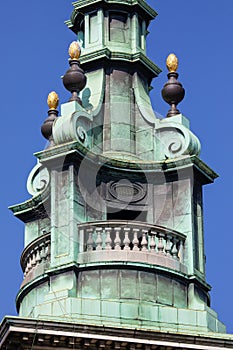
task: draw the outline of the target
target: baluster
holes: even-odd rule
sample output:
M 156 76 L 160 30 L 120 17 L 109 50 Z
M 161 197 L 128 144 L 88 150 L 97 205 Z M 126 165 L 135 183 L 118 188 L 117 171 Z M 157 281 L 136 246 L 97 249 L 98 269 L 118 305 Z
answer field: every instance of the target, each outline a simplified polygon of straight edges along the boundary
M 166 235 L 166 242 L 165 251 L 167 256 L 171 256 L 171 242 L 172 236 L 168 235 Z
M 93 243 L 94 245 L 93 236 L 93 228 L 89 228 L 91 229 L 87 229 L 88 234 L 87 247 L 87 251 L 92 251 L 93 249 Z
M 139 251 L 139 246 L 138 248 L 139 243 L 138 236 L 138 232 L 141 230 L 134 228 L 133 227 L 134 237 L 132 242 L 133 244 L 133 251 Z
M 159 232 L 157 233 L 158 241 L 158 246 L 157 244 L 158 253 L 163 254 L 164 254 L 164 234 Z
M 130 246 L 128 245 L 130 245 L 130 241 L 129 236 L 130 228 L 124 228 L 124 232 L 125 236 L 123 241 L 124 245 L 124 250 L 130 250 Z
M 45 263 L 48 259 L 48 246 L 46 240 L 45 243 Z
M 106 228 L 105 230 L 106 234 L 105 247 L 106 250 L 110 250 L 112 249 L 112 245 L 111 232 L 112 228 Z
M 184 258 L 183 254 L 184 256 L 184 243 L 181 239 L 179 242 L 179 248 L 178 257 L 181 263 L 183 263 Z
M 102 235 L 102 228 L 97 228 L 96 230 L 97 234 L 96 245 L 96 250 L 102 250 L 102 242 L 103 244 Z
M 41 254 L 40 252 L 41 259 L 42 264 L 46 259 L 45 243 L 46 242 L 42 242 L 40 245 L 41 249 Z
M 36 262 L 36 266 L 40 264 L 41 262 L 40 250 L 40 246 L 36 247 L 38 248 L 34 248 L 37 249 L 36 252 L 36 256 L 35 260 Z
M 51 254 L 51 245 L 50 241 L 48 241 L 46 242 L 47 246 L 47 261 L 50 262 Z
M 28 271 L 29 273 L 32 268 L 32 250 L 29 254 L 28 263 Z
M 116 250 L 121 250 L 121 245 L 120 232 L 121 228 L 117 227 L 119 228 L 114 228 L 115 232 L 116 232 L 116 236 L 114 240 L 115 247 L 113 248 Z
M 26 277 L 27 273 L 28 275 L 29 269 L 29 261 L 30 257 L 28 254 L 25 260 L 26 260 L 26 265 L 24 273 L 24 277 Z
M 153 252 L 155 252 L 156 245 L 155 238 L 156 232 L 152 231 L 151 231 L 150 246 L 150 250 Z
M 142 240 L 141 244 L 142 246 L 141 251 L 146 251 L 149 249 L 147 248 L 148 242 L 146 236 L 148 232 L 147 230 L 142 230 Z
M 177 244 L 178 240 L 175 238 L 172 239 L 173 245 L 171 251 L 172 256 L 175 260 L 179 260 L 178 255 Z
M 30 252 L 27 257 L 27 270 L 29 271 L 31 268 L 31 252 Z
M 32 252 L 32 256 L 31 265 L 33 269 L 36 265 L 36 253 L 34 248 Z

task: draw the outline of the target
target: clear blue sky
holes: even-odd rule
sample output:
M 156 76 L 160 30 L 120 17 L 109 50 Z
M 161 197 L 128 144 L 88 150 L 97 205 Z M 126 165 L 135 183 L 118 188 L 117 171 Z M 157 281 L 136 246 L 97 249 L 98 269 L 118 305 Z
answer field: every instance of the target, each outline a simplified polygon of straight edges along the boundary
M 148 55 L 163 71 L 153 83 L 154 89 L 151 94 L 154 109 L 164 116 L 168 108 L 161 98 L 161 89 L 166 80 L 165 58 L 171 52 L 175 52 L 180 60 L 180 80 L 186 89 L 186 97 L 179 107 L 183 114 L 190 119 L 192 131 L 200 138 L 202 145 L 201 158 L 221 176 L 214 184 L 206 186 L 204 194 L 205 240 L 207 263 L 207 280 L 212 286 L 212 306 L 218 313 L 221 320 L 227 325 L 228 331 L 233 333 L 233 323 L 232 319 L 233 303 L 232 293 L 233 283 L 232 259 L 233 239 L 233 230 L 231 221 L 233 217 L 232 199 L 233 195 L 232 176 L 233 102 L 233 0 L 227 0 L 176 0 L 147 0 L 159 14 L 157 18 L 150 26 L 150 34 L 148 38 Z M 1 234 L 0 257 L 1 280 L 0 293 L 0 319 L 6 314 L 11 315 L 16 313 L 14 299 L 18 290 L 22 277 L 19 261 L 23 245 L 23 224 L 6 208 L 29 198 L 26 188 L 27 177 L 36 160 L 32 153 L 44 149 L 45 143 L 40 133 L 40 127 L 47 115 L 47 94 L 52 90 L 56 90 L 59 94 L 61 102 L 67 101 L 69 94 L 63 88 L 60 77 L 68 69 L 67 50 L 70 42 L 76 38 L 73 34 L 63 23 L 70 16 L 72 9 L 71 0 L 46 0 L 40 1 L 28 0 L 20 1 L 0 1 L 0 21 L 1 43 L 0 69 L 1 137 L 1 185 L 0 208 L 0 230 Z

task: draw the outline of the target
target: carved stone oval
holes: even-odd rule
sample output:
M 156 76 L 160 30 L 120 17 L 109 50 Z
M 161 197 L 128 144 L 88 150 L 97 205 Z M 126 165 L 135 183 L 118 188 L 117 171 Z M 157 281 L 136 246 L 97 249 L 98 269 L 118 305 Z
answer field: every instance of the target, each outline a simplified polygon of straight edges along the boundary
M 122 202 L 128 203 L 132 203 L 137 202 L 141 200 L 145 197 L 146 193 L 144 189 L 140 184 L 136 183 L 131 183 L 128 181 L 120 181 L 118 182 L 113 182 L 109 188 L 109 191 L 112 197 Z

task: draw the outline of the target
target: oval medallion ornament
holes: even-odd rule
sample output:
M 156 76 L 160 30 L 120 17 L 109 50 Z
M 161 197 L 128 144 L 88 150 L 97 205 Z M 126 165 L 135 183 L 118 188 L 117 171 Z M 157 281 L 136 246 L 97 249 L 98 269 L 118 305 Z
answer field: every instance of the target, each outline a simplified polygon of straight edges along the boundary
M 131 183 L 126 180 L 124 181 L 120 180 L 122 181 L 112 183 L 109 188 L 109 191 L 112 197 L 113 197 L 119 201 L 126 203 L 133 203 L 141 200 L 145 197 L 146 193 L 142 186 L 140 184 L 136 183 Z

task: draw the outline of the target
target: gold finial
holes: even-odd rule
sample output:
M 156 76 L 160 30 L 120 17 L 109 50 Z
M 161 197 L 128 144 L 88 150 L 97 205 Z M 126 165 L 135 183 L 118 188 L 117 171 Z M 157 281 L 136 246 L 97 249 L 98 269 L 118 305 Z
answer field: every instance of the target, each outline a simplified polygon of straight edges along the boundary
M 57 109 L 59 103 L 59 99 L 58 94 L 54 91 L 53 91 L 49 93 L 47 100 L 48 105 L 50 110 L 56 110 L 56 107 Z
M 70 44 L 69 49 L 69 54 L 70 58 L 74 60 L 78 60 L 81 54 L 81 48 L 78 42 L 76 41 L 74 41 Z
M 167 57 L 166 64 L 169 71 L 170 72 L 176 72 L 178 68 L 178 59 L 174 53 L 171 54 Z

